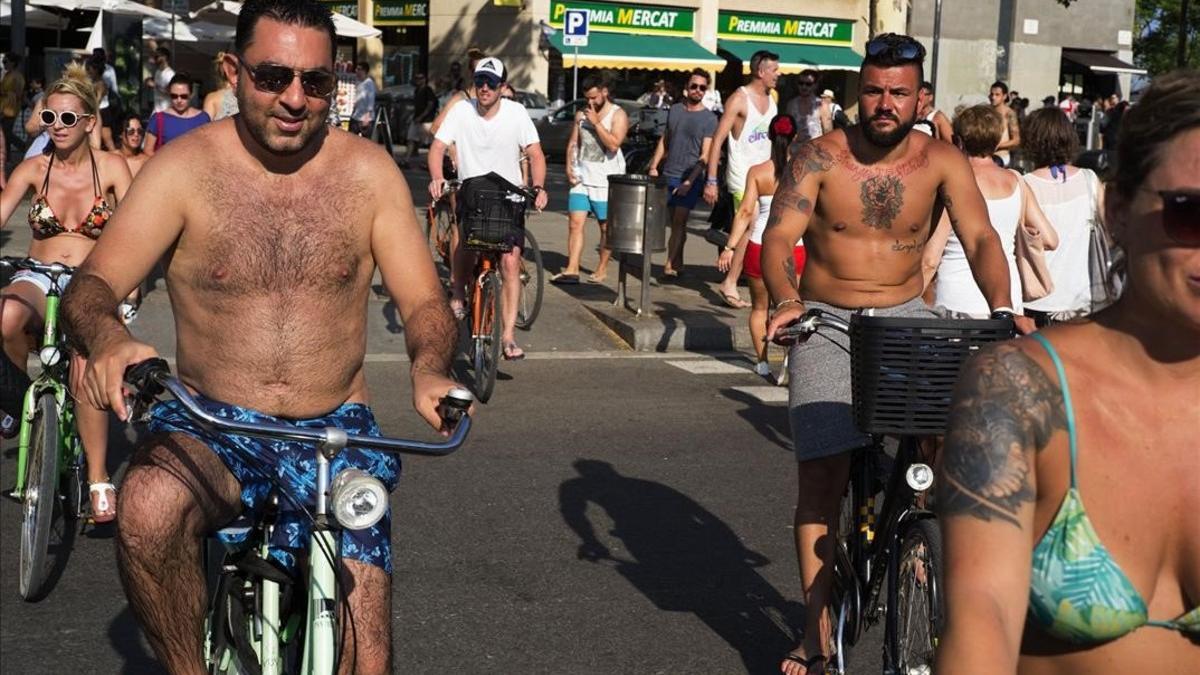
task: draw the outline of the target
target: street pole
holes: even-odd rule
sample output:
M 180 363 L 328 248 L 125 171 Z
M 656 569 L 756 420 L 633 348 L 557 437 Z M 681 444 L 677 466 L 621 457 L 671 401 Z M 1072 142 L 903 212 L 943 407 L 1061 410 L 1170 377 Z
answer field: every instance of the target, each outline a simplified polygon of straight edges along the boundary
M 1177 67 L 1182 68 L 1186 66 L 1187 60 L 1187 43 L 1189 31 L 1189 0 L 1181 0 L 1179 32 L 1177 48 Z
M 935 0 L 934 19 L 932 45 L 932 73 L 929 77 L 929 81 L 934 84 L 934 91 L 938 92 L 938 61 L 940 40 L 942 9 L 942 0 Z
M 574 50 L 573 80 L 573 93 L 572 100 L 577 99 L 578 77 L 578 65 L 579 47 L 575 45 Z
M 26 20 L 25 4 L 24 0 L 14 0 L 11 4 L 11 46 L 12 52 L 21 58 L 23 63 L 25 62 Z M 26 65 L 26 72 L 28 72 L 28 65 Z
M 176 42 L 175 44 L 176 36 L 175 30 L 176 28 L 176 21 L 177 15 L 172 11 L 171 30 L 171 49 L 172 57 L 174 58 L 176 47 Z

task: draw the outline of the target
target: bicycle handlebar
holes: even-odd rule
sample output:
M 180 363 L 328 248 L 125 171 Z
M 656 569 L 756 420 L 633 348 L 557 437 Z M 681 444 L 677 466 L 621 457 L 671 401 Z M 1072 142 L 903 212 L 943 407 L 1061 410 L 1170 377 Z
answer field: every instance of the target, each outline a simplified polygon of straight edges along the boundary
M 440 443 L 350 434 L 339 428 L 307 429 L 275 424 L 236 421 L 216 416 L 204 409 L 182 383 L 172 375 L 164 359 L 149 359 L 127 368 L 124 380 L 138 391 L 131 410 L 138 410 L 143 414 L 131 415 L 131 419 L 142 419 L 146 408 L 166 389 L 181 404 L 187 414 L 204 427 L 218 431 L 272 440 L 285 440 L 315 443 L 323 449 L 352 446 L 389 452 L 436 456 L 448 455 L 458 449 L 466 439 L 471 426 L 471 419 L 467 411 L 474 399 L 469 391 L 459 388 L 452 389 L 442 401 L 439 411 L 446 423 L 454 429 L 450 438 Z
M 53 278 L 65 274 L 74 274 L 78 268 L 56 262 L 48 264 L 43 263 L 31 257 L 1 257 L 0 263 L 15 269 L 36 272 L 48 275 Z
M 850 328 L 849 322 L 835 315 L 816 308 L 809 310 L 797 321 L 776 331 L 776 338 L 798 338 L 807 336 L 816 332 L 821 328 L 832 328 L 848 335 Z

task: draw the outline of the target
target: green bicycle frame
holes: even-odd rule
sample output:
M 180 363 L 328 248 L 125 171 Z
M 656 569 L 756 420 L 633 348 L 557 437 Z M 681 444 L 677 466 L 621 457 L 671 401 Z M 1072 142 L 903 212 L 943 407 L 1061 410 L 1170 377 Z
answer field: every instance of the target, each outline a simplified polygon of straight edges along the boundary
M 74 408 L 69 403 L 69 392 L 66 384 L 68 363 L 60 362 L 67 357 L 58 344 L 57 318 L 60 296 L 55 287 L 47 296 L 42 348 L 52 347 L 60 350 L 60 361 L 52 367 L 44 367 L 25 393 L 18 446 L 17 473 L 13 496 L 18 499 L 23 498 L 26 481 L 28 455 L 36 409 L 36 401 L 46 390 L 53 390 L 59 414 L 59 447 L 54 455 L 57 462 L 56 473 L 80 452 L 79 440 L 75 430 Z

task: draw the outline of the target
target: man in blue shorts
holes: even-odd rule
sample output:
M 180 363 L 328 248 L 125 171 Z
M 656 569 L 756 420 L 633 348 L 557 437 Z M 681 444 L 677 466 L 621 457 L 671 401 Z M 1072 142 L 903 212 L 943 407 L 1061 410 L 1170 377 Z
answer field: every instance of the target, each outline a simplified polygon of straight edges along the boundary
M 656 176 L 660 173 L 666 178 L 669 193 L 668 206 L 671 211 L 671 229 L 668 245 L 668 255 L 663 274 L 667 277 L 676 277 L 683 268 L 683 251 L 686 238 L 686 224 L 689 214 L 703 193 L 704 185 L 702 178 L 718 122 L 718 117 L 704 106 L 703 99 L 710 86 L 710 75 L 698 67 L 689 76 L 684 101 L 673 105 L 668 112 L 666 130 L 660 140 L 650 163 L 649 175 Z
M 375 144 L 326 124 L 337 81 L 333 68 L 335 38 L 331 10 L 315 0 L 249 0 L 241 9 L 234 50 L 222 65 L 235 91 L 241 114 L 202 126 L 164 147 L 146 167 L 70 287 L 62 309 L 71 333 L 91 359 L 83 378 L 90 403 L 128 419 L 121 386 L 126 367 L 157 355 L 151 346 L 135 341 L 117 317 L 118 304 L 162 258 L 175 318 L 177 374 L 214 416 L 308 427 L 336 426 L 352 433 L 379 435 L 370 409 L 364 364 L 368 297 L 376 267 L 401 314 L 409 356 L 414 407 L 429 424 L 441 428 L 436 404 L 455 385 L 447 376 L 456 343 L 455 324 L 415 214 L 407 184 L 392 158 Z M 169 401 L 153 408 L 152 436 L 133 454 L 118 507 L 117 561 L 128 600 L 166 672 L 203 673 L 201 634 L 206 588 L 199 561 L 203 538 L 245 512 L 260 510 L 274 478 L 293 496 L 311 503 L 315 490 L 315 447 L 216 434 L 194 426 Z M 341 649 L 357 673 L 391 673 L 390 531 L 386 520 L 374 528 L 341 535 L 345 608 L 354 618 Z M 295 567 L 310 521 L 282 510 L 269 558 L 287 572 Z M 331 469 L 355 465 L 394 487 L 400 467 L 394 456 L 350 447 Z
M 628 129 L 628 117 L 620 106 L 612 102 L 609 92 L 609 83 L 600 77 L 590 76 L 584 80 L 582 90 L 588 102 L 577 114 L 567 147 L 567 179 L 571 187 L 568 196 L 569 227 L 568 240 L 568 264 L 550 280 L 557 284 L 574 284 L 579 282 L 579 267 L 584 246 L 584 227 L 588 212 L 595 214 L 600 230 L 600 246 L 599 261 L 589 280 L 595 282 L 604 281 L 611 252 L 607 246 L 607 213 L 608 175 L 625 174 L 625 162 L 621 147 Z

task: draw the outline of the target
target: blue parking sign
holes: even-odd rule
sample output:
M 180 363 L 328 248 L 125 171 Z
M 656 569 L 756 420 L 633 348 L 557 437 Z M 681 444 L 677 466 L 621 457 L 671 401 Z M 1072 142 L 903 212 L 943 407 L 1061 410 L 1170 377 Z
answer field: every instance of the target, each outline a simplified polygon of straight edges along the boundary
M 567 9 L 564 14 L 564 27 L 563 42 L 564 46 L 586 47 L 588 43 L 589 25 L 589 11 L 582 9 Z

